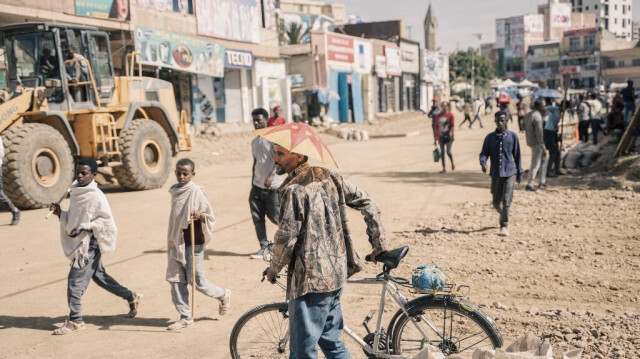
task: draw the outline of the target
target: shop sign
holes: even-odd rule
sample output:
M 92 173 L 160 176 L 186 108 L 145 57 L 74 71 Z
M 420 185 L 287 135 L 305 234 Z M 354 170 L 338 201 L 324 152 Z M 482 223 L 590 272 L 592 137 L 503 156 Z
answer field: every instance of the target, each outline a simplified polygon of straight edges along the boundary
M 370 42 L 357 40 L 354 41 L 355 51 L 355 56 L 354 71 L 361 73 L 370 73 L 372 65 L 372 46 Z
M 93 17 L 114 19 L 126 21 L 130 20 L 129 0 L 75 0 L 75 13 L 76 15 Z
M 350 63 L 354 63 L 354 43 L 352 38 L 331 34 L 326 34 L 327 44 L 327 49 L 328 59 L 332 61 Z
M 260 43 L 259 29 L 261 28 L 262 18 L 260 7 L 256 0 L 195 0 L 196 10 L 197 33 L 201 35 L 243 42 Z
M 291 84 L 291 88 L 296 88 L 303 87 L 304 85 L 304 78 L 302 74 L 291 74 L 293 75 L 288 75 L 288 77 L 290 80 Z
M 394 76 L 400 76 L 402 72 L 401 67 L 401 53 L 400 48 L 393 46 L 384 45 L 384 50 L 386 61 L 386 69 L 387 75 Z
M 401 68 L 402 72 L 409 73 L 418 74 L 420 70 L 419 55 L 419 46 L 414 44 L 404 43 L 400 43 L 401 55 Z
M 209 42 L 193 37 L 158 29 L 135 26 L 135 45 L 136 51 L 141 52 L 141 64 L 168 68 L 217 77 L 224 77 L 224 57 L 225 49 L 223 45 Z
M 386 60 L 385 56 L 377 55 L 375 57 L 375 70 L 377 77 L 385 77 L 387 76 L 386 69 Z
M 225 54 L 225 62 L 224 67 L 227 68 L 246 69 L 251 70 L 253 67 L 253 62 L 254 58 L 252 52 L 248 51 L 226 49 Z
M 255 70 L 254 68 L 256 78 L 265 78 L 282 79 L 286 78 L 286 69 L 284 61 L 272 62 L 257 60 L 255 60 Z
M 598 28 L 589 28 L 585 29 L 581 29 L 566 31 L 564 32 L 564 36 L 565 38 L 569 37 L 578 36 L 590 35 L 594 35 L 598 33 Z

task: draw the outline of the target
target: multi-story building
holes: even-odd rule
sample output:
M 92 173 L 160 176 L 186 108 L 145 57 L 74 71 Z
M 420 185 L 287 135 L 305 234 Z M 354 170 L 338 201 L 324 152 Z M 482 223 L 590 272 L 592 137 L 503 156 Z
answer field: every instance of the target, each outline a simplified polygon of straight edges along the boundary
M 591 13 L 595 14 L 595 21 L 597 27 L 607 30 L 612 33 L 617 37 L 632 40 L 632 0 L 571 0 L 572 7 L 574 12 Z
M 610 32 L 601 28 L 592 28 L 590 29 L 571 30 L 564 33 L 564 37 L 560 43 L 560 63 L 559 72 L 565 74 L 569 74 L 570 78 L 569 87 L 573 89 L 585 89 L 583 90 L 603 89 L 605 82 L 602 76 L 603 63 L 602 54 L 605 52 L 628 49 L 634 46 L 635 44 L 624 39 L 618 38 Z
M 218 0 L 180 0 L 66 0 L 52 1 L 24 0 L 19 3 L 9 0 L 0 0 L 0 24 L 6 24 L 30 21 L 44 21 L 93 26 L 108 33 L 111 45 L 111 55 L 116 75 L 123 74 L 126 54 L 134 50 L 139 52 L 143 75 L 166 79 L 173 85 L 179 111 L 184 109 L 196 124 L 201 121 L 234 122 L 251 122 L 250 111 L 255 107 L 270 107 L 277 104 L 289 109 L 287 80 L 284 65 L 279 56 L 275 17 L 275 0 L 253 1 Z M 86 40 L 78 38 L 76 46 L 81 54 L 89 50 Z
M 544 41 L 544 16 L 541 14 L 526 14 L 526 15 L 497 19 L 496 22 L 496 39 L 495 48 L 497 53 L 496 70 L 498 76 L 512 78 L 525 78 L 525 57 L 528 51 L 529 45 L 540 43 Z
M 589 28 L 596 27 L 596 14 L 591 12 L 572 12 L 572 7 L 570 3 L 562 2 L 559 0 L 548 0 L 547 4 L 538 5 L 538 13 L 544 16 L 543 24 L 544 28 L 544 41 L 558 41 L 562 38 L 564 31 L 585 28 Z
M 602 73 L 605 85 L 609 86 L 614 83 L 621 85 L 625 84 L 629 80 L 634 81 L 634 84 L 640 84 L 640 43 L 638 43 L 632 48 L 619 50 L 605 51 L 602 52 Z
M 640 21 L 635 21 L 633 22 L 632 23 L 632 41 L 640 41 Z
M 538 83 L 543 87 L 556 88 L 561 85 L 561 74 L 558 72 L 560 59 L 559 53 L 561 44 L 557 41 L 550 41 L 544 43 L 536 44 L 529 47 L 526 59 L 526 78 L 531 81 Z

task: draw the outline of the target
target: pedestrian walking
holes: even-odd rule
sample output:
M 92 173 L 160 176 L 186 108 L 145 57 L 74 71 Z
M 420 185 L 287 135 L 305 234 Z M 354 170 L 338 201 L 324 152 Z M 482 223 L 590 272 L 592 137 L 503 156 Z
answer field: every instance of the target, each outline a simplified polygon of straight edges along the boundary
M 578 126 L 579 140 L 583 142 L 589 142 L 589 133 L 588 133 L 590 122 L 590 108 L 583 94 L 579 94 L 578 115 Z
M 273 223 L 277 225 L 278 214 L 279 210 L 279 203 L 277 190 L 284 180 L 284 176 L 277 175 L 273 155 L 273 143 L 256 135 L 251 144 L 253 160 L 252 175 L 252 187 L 250 192 L 249 201 L 252 218 L 260 248 L 256 253 L 249 255 L 253 259 L 262 259 L 264 251 L 269 243 L 266 230 L 266 217 Z M 267 127 L 266 123 L 268 114 L 266 110 L 262 108 L 258 108 L 252 111 L 252 117 L 255 129 L 259 129 Z
M 169 222 L 167 248 L 168 256 L 168 263 L 166 273 L 166 280 L 171 284 L 171 294 L 173 303 L 180 315 L 180 319 L 168 326 L 167 330 L 177 330 L 194 325 L 194 320 L 190 309 L 188 284 L 194 280 L 192 272 L 195 265 L 195 286 L 197 290 L 206 295 L 219 300 L 219 315 L 225 315 L 230 307 L 230 299 L 231 291 L 217 286 L 205 277 L 203 260 L 205 247 L 211 239 L 215 223 L 215 217 L 211 206 L 204 194 L 202 188 L 194 183 L 193 179 L 196 175 L 194 162 L 186 157 L 176 163 L 175 173 L 178 183 L 173 185 L 169 190 L 171 197 L 171 209 Z M 191 248 L 191 233 L 194 234 L 194 248 Z M 190 229 L 193 222 L 193 233 Z
M 289 174 L 279 191 L 281 203 L 279 227 L 275 235 L 272 258 L 267 273 L 268 281 L 275 283 L 277 274 L 288 264 L 287 281 L 287 292 L 290 338 L 290 358 L 316 358 L 318 345 L 327 358 L 351 358 L 341 338 L 343 319 L 340 301 L 342 290 L 348 277 L 360 271 L 362 267 L 348 228 L 347 207 L 360 211 L 364 216 L 370 243 L 373 248 L 371 259 L 387 250 L 386 237 L 377 205 L 371 197 L 337 173 L 322 167 L 311 167 L 306 151 L 315 151 L 315 148 L 305 149 L 305 153 L 292 152 L 287 148 L 275 143 L 275 163 L 279 174 Z M 324 146 L 310 128 L 295 134 L 304 137 L 320 146 Z M 296 136 L 296 142 L 303 140 Z
M 540 174 L 539 188 L 543 189 L 547 188 L 546 180 L 547 162 L 547 154 L 544 143 L 543 130 L 543 120 L 542 116 L 544 109 L 543 100 L 539 98 L 534 101 L 534 110 L 528 113 L 525 117 L 525 125 L 526 143 L 531 149 L 531 163 L 529 173 L 528 183 L 525 189 L 528 191 L 535 191 L 534 182 L 537 176 L 539 170 Z
M 600 130 L 601 114 L 602 106 L 601 102 L 597 98 L 596 92 L 592 92 L 589 97 L 591 98 L 586 102 L 589 106 L 590 110 L 589 115 L 590 121 L 589 119 L 593 140 L 593 144 L 596 145 L 598 141 L 598 133 Z
M 292 108 L 291 106 L 292 112 L 293 120 L 296 124 L 297 123 L 302 121 L 302 113 L 300 105 L 297 102 L 293 101 L 292 104 Z
M 6 195 L 3 191 L 3 172 L 2 167 L 4 155 L 5 154 L 3 141 L 0 135 L 0 210 L 9 211 L 12 213 L 12 217 L 10 225 L 18 225 L 20 218 L 20 211 Z
M 518 101 L 516 104 L 516 112 L 519 130 L 521 134 L 524 130 L 524 117 L 526 113 L 526 105 L 523 98 L 519 93 L 518 96 Z
M 76 183 L 71 186 L 69 207 L 67 211 L 62 211 L 58 203 L 51 204 L 49 208 L 60 220 L 60 235 L 63 251 L 66 257 L 72 261 L 67 282 L 67 298 L 70 311 L 69 318 L 61 327 L 54 330 L 53 335 L 62 335 L 85 329 L 85 324 L 82 317 L 81 299 L 91 280 L 107 291 L 126 300 L 129 305 L 128 318 L 134 318 L 137 314 L 139 303 L 143 294 L 133 292 L 120 284 L 106 272 L 101 259 L 102 254 L 114 251 L 118 234 L 116 225 L 108 202 L 105 195 L 98 187 L 94 179 L 98 166 L 95 160 L 88 157 L 79 161 L 76 170 Z
M 427 113 L 427 117 L 431 119 L 431 123 L 432 131 L 434 139 L 434 144 L 436 141 L 436 132 L 435 125 L 437 116 L 441 113 L 441 108 L 436 98 L 434 98 L 433 101 L 432 106 L 428 114 Z
M 622 98 L 623 107 L 624 113 L 624 122 L 626 128 L 631 120 L 631 118 L 635 113 L 636 106 L 635 103 L 636 98 L 635 91 L 633 86 L 634 84 L 632 80 L 628 80 L 627 83 L 627 87 L 626 87 L 620 91 Z
M 445 149 L 446 149 L 446 153 L 450 160 L 452 171 L 455 170 L 455 166 L 451 151 L 452 144 L 454 140 L 454 130 L 455 126 L 454 121 L 454 117 L 450 110 L 450 104 L 447 102 L 443 102 L 441 106 L 443 111 L 437 116 L 435 123 L 436 140 L 440 147 L 442 167 L 441 173 L 446 173 Z
M 484 105 L 482 101 L 478 98 L 477 97 L 473 103 L 473 109 L 474 117 L 470 124 L 470 129 L 476 121 L 478 121 L 480 125 L 480 129 L 481 128 L 485 127 L 483 125 L 481 116 L 483 111 Z
M 547 178 L 552 177 L 556 177 L 563 174 L 560 167 L 560 153 L 558 141 L 558 131 L 560 119 L 560 110 L 556 103 L 551 99 L 547 99 L 547 106 L 545 107 L 546 117 L 544 124 L 543 138 L 546 148 L 549 152 L 549 158 L 547 166 Z
M 471 113 L 472 107 L 469 100 L 465 100 L 464 102 L 463 109 L 464 119 L 463 121 L 459 126 L 461 129 L 462 125 L 468 122 L 469 124 L 469 128 L 471 128 Z
M 507 117 L 505 112 L 499 111 L 495 115 L 496 130 L 486 136 L 482 148 L 479 158 L 481 167 L 483 173 L 487 173 L 487 160 L 490 159 L 490 167 L 492 203 L 494 207 L 500 214 L 500 236 L 508 236 L 509 211 L 512 202 L 515 183 L 520 184 L 522 173 L 520 147 L 517 134 L 511 131 L 506 128 Z

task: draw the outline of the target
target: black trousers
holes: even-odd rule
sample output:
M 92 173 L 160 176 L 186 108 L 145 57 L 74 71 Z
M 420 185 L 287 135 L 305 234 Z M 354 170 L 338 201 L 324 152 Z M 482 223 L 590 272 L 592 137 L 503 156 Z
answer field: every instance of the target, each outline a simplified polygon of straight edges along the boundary
M 545 146 L 549 152 L 549 158 L 547 166 L 547 174 L 556 173 L 560 171 L 560 153 L 558 143 L 558 131 L 544 130 L 543 135 Z
M 590 121 L 588 120 L 580 120 L 578 124 L 579 139 L 584 142 L 588 142 L 589 138 L 588 129 L 589 131 Z
M 17 212 L 18 210 L 16 207 L 8 197 L 4 194 L 3 189 L 3 178 L 1 162 L 0 163 L 0 210 L 5 210 L 13 212 Z M 1 137 L 0 141 L 2 141 Z

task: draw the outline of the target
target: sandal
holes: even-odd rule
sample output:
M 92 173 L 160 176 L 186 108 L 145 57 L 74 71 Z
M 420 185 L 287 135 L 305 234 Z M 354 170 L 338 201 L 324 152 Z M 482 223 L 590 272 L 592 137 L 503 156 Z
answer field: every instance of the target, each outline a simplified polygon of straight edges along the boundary
M 191 326 L 195 323 L 193 319 L 179 319 L 181 320 L 175 322 L 168 326 L 167 330 L 177 330 Z
M 129 313 L 125 316 L 128 318 L 135 318 L 137 314 L 137 310 L 139 306 L 140 301 L 143 297 L 144 296 L 140 293 L 133 293 L 133 298 L 132 300 L 128 302 L 130 309 Z
M 77 331 L 83 330 L 86 328 L 84 322 L 81 322 L 77 323 L 72 321 L 66 320 L 65 321 L 64 325 L 58 328 L 53 331 L 53 335 L 62 335 Z
M 222 317 L 228 313 L 230 306 L 230 298 L 231 292 L 229 289 L 225 289 L 225 295 L 221 300 L 220 298 L 219 309 L 219 313 Z

